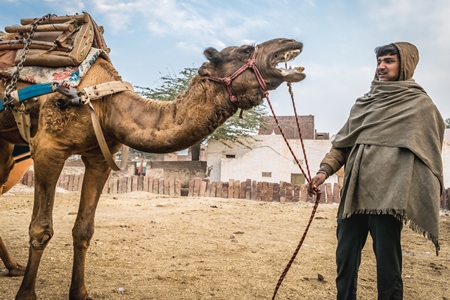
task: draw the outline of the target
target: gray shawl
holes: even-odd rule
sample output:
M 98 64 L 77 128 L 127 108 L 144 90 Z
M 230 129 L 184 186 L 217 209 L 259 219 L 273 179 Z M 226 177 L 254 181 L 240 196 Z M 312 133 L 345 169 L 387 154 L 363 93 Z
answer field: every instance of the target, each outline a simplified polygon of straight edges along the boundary
M 373 81 L 369 93 L 357 99 L 351 110 L 348 120 L 337 134 L 333 142 L 333 147 L 338 148 L 352 147 L 356 144 L 366 144 L 393 147 L 407 148 L 420 158 L 440 181 L 443 188 L 443 169 L 441 155 L 445 125 L 444 121 L 437 108 L 421 86 L 412 79 L 402 81 Z
M 373 81 L 369 93 L 357 99 L 344 126 L 337 134 L 333 144 L 334 148 L 353 148 L 346 164 L 344 184 L 340 209 L 340 217 L 347 217 L 355 213 L 386 213 L 394 215 L 405 221 L 410 221 L 411 228 L 425 235 L 434 242 L 437 250 L 439 249 L 439 197 L 443 188 L 443 170 L 441 158 L 441 152 L 445 127 L 444 122 L 439 112 L 424 90 L 412 79 L 400 81 Z M 376 182 L 371 179 L 379 174 L 384 175 Z M 397 166 L 387 166 L 391 162 Z M 406 148 L 410 151 L 401 151 Z

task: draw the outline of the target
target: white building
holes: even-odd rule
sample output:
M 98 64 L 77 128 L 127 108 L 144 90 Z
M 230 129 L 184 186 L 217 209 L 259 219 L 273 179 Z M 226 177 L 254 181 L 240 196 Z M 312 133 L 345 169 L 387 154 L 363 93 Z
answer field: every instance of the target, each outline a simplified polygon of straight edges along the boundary
M 209 177 L 211 181 L 227 181 L 231 179 L 242 181 L 248 179 L 278 183 L 282 181 L 298 184 L 304 184 L 306 182 L 299 167 L 281 135 L 259 135 L 248 138 L 243 138 L 239 139 L 239 143 L 233 143 L 229 146 L 217 141 L 209 141 L 207 151 L 207 164 L 208 168 L 212 167 Z M 309 166 L 310 173 L 312 177 L 316 174 L 321 160 L 325 154 L 329 151 L 331 144 L 331 140 L 304 140 L 307 161 Z M 303 153 L 302 146 L 300 140 L 296 139 L 288 141 L 303 170 L 308 174 L 308 170 Z M 331 176 L 327 182 L 333 183 L 338 182 L 338 176 Z
M 248 179 L 278 183 L 281 181 L 297 184 L 301 184 L 306 183 L 301 171 L 294 159 L 282 136 L 273 134 L 271 135 L 257 135 L 250 138 L 243 138 L 239 139 L 239 143 L 228 143 L 228 146 L 220 142 L 211 140 L 208 144 L 207 151 L 207 166 L 211 169 L 209 177 L 212 182 L 223 181 L 227 181 L 231 179 L 242 181 Z M 310 172 L 312 177 L 316 174 L 321 160 L 331 147 L 331 140 L 314 140 L 308 139 L 303 141 Z M 444 169 L 444 184 L 445 188 L 450 188 L 450 129 L 447 129 L 442 154 Z M 297 139 L 287 140 L 305 172 L 308 172 L 303 154 L 301 141 Z M 325 182 L 332 183 L 338 183 L 342 184 L 342 172 L 339 172 L 331 177 Z

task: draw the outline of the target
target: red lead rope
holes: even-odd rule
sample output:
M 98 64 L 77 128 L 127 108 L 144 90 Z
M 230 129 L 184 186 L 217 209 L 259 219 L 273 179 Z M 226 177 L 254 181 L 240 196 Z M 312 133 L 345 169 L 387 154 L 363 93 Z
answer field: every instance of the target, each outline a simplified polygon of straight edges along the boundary
M 277 119 L 270 101 L 267 86 L 262 75 L 256 65 L 256 58 L 257 48 L 256 46 L 254 52 L 248 62 L 233 73 L 233 74 L 225 78 L 213 77 L 212 75 L 209 79 L 216 82 L 223 83 L 226 85 L 230 98 L 231 103 L 237 101 L 237 98 L 231 86 L 232 80 L 249 68 L 253 69 L 256 77 L 265 95 L 277 125 L 289 149 L 301 171 L 307 180 L 309 185 L 311 186 L 311 177 L 305 149 L 299 123 L 292 90 L 290 83 L 287 83 L 293 104 L 297 127 L 302 146 L 303 153 L 307 169 L 307 174 L 303 169 L 291 147 Z M 316 188 L 315 191 L 316 195 L 316 199 L 308 224 L 299 243 L 290 260 L 281 275 L 275 288 L 272 300 L 274 300 L 278 290 L 281 285 L 283 280 L 295 259 L 304 241 L 317 209 L 321 196 L 321 191 Z
M 309 167 L 308 162 L 306 157 L 306 153 L 300 128 L 293 95 L 291 84 L 287 83 L 291 97 L 294 109 L 294 112 L 297 124 L 297 127 L 302 146 L 303 153 L 308 173 L 306 173 L 300 164 L 287 139 L 282 129 L 276 116 L 268 96 L 266 97 L 270 108 L 275 120 L 278 127 L 291 153 L 300 169 L 310 185 L 311 185 L 311 179 Z M 321 191 L 316 188 L 316 200 L 307 225 L 300 241 L 292 256 L 287 265 L 283 271 L 278 281 L 273 294 L 272 300 L 274 300 L 279 289 L 287 273 L 295 259 L 305 239 L 310 226 L 314 218 L 321 196 Z

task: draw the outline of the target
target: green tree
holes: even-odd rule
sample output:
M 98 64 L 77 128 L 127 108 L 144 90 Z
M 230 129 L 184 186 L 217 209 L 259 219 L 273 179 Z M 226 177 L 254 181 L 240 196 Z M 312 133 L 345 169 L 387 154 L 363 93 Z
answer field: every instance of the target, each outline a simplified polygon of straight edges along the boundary
M 235 114 L 209 136 L 195 145 L 191 146 L 192 160 L 199 160 L 200 148 L 201 144 L 206 142 L 211 139 L 220 141 L 226 144 L 226 141 L 236 142 L 238 137 L 246 137 L 256 133 L 263 124 L 263 116 L 267 115 L 264 105 L 259 106 L 243 112 L 242 118 L 239 117 L 239 113 Z M 174 100 L 176 96 L 184 91 L 188 86 L 191 78 L 197 74 L 198 68 L 185 68 L 177 74 L 174 72 L 170 72 L 159 79 L 160 84 L 156 88 L 135 86 L 137 93 L 144 97 L 155 100 L 166 101 L 170 101 Z
M 450 128 L 450 118 L 446 118 L 446 120 L 445 118 L 446 128 Z

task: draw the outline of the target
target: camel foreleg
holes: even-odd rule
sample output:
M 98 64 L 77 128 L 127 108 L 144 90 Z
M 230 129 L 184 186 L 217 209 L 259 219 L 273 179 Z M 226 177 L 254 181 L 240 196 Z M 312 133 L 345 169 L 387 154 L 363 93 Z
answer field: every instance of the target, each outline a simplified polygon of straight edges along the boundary
M 15 299 L 36 299 L 35 287 L 37 274 L 43 252 L 53 235 L 53 226 L 52 217 L 56 185 L 64 164 L 66 157 L 65 153 L 55 151 L 55 146 L 47 142 L 46 144 L 36 145 L 33 155 L 34 162 L 35 184 L 35 191 L 32 217 L 29 229 L 29 252 L 28 261 L 24 277 Z
M 94 232 L 94 222 L 97 205 L 103 188 L 110 173 L 110 169 L 102 157 L 99 161 L 97 158 L 89 158 L 83 157 L 86 168 L 83 180 L 82 190 L 80 198 L 80 204 L 76 220 L 72 232 L 73 237 L 74 255 L 72 275 L 72 279 L 70 289 L 70 299 L 89 299 L 85 283 L 85 266 L 86 254 L 92 237 Z

